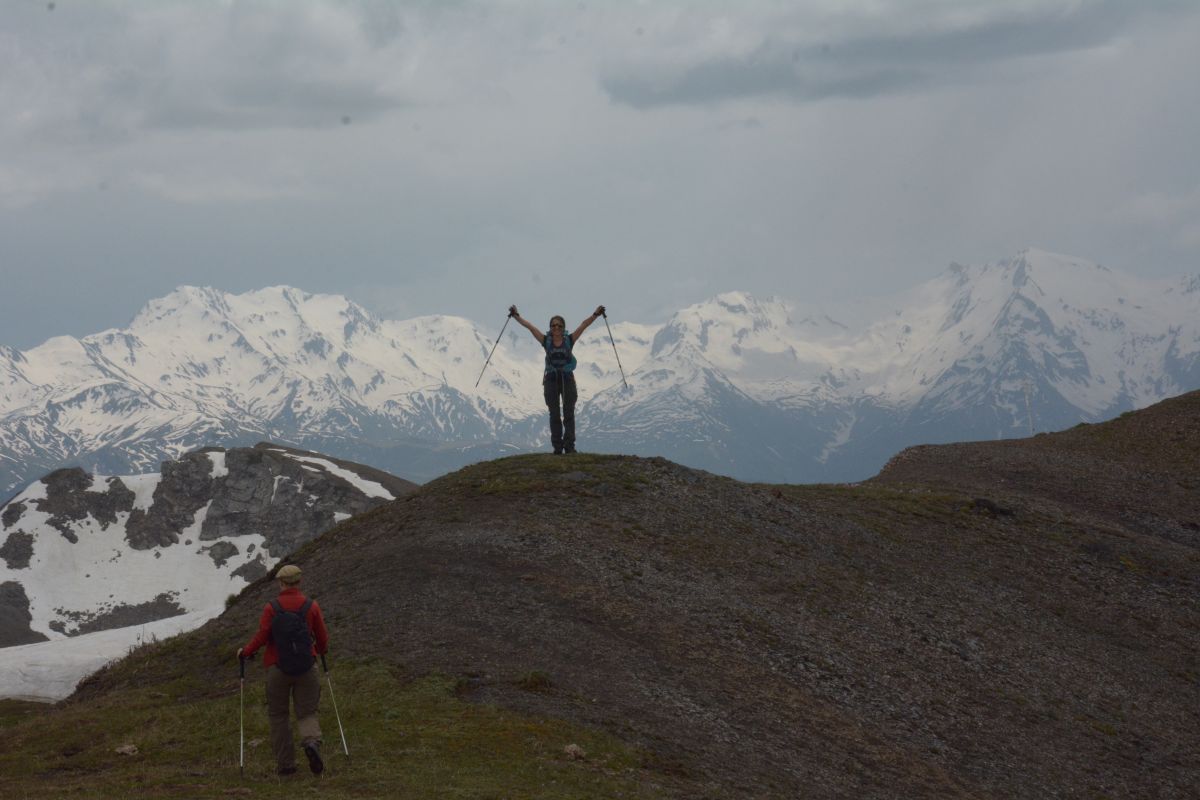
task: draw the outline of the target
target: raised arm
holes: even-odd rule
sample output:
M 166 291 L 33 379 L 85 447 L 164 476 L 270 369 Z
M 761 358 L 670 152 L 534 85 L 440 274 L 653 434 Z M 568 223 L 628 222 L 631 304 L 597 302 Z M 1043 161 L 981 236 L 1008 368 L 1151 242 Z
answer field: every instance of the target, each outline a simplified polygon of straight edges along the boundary
M 572 344 L 577 343 L 583 332 L 597 319 L 605 313 L 605 307 L 601 304 L 590 317 L 584 319 L 572 335 Z
M 523 318 L 519 313 L 516 306 L 512 305 L 509 309 L 509 315 L 514 318 L 517 322 L 530 331 L 540 345 L 545 341 L 545 334 L 535 326 Z

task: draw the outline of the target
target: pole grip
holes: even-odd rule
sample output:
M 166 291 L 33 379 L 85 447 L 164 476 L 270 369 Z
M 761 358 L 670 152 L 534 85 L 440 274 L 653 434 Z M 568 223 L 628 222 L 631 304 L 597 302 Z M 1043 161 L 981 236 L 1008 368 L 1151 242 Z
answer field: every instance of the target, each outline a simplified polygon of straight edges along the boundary
M 325 673 L 329 671 L 327 666 L 325 654 L 321 653 L 320 656 L 322 666 Z
M 239 656 L 240 679 L 244 679 L 245 675 L 245 657 Z

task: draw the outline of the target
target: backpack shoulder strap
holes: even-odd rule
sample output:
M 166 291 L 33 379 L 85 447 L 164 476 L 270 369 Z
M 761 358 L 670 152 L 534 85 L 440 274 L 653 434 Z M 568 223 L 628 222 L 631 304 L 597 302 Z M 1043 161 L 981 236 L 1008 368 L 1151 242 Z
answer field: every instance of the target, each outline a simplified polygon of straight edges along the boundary
M 307 620 L 307 616 L 313 604 L 313 599 L 307 597 L 305 601 L 297 612 L 301 618 Z
M 282 607 L 277 598 L 273 598 L 275 599 L 270 600 L 269 604 L 273 609 L 276 614 L 280 614 L 284 611 Z

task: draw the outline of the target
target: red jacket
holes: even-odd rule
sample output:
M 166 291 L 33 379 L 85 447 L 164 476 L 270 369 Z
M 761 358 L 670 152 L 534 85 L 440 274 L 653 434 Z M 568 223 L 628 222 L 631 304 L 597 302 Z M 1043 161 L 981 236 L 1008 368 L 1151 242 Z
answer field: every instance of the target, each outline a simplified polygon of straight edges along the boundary
M 242 651 L 243 657 L 250 658 L 261 646 L 266 645 L 263 661 L 264 668 L 268 668 L 278 662 L 276 647 L 271 635 L 272 622 L 275 615 L 274 606 L 268 602 L 262 614 L 258 631 Z M 305 618 L 314 641 L 313 656 L 328 652 L 328 634 L 319 605 L 314 599 Z M 298 611 L 307 598 L 297 588 L 291 587 L 281 591 L 277 598 L 282 608 L 287 611 Z

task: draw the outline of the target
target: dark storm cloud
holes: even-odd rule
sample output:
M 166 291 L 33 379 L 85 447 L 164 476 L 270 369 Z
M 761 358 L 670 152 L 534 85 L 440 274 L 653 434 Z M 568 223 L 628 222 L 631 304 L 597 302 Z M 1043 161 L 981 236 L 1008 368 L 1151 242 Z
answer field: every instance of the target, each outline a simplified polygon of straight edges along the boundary
M 973 79 L 984 67 L 1007 60 L 1075 51 L 1104 45 L 1127 31 L 1143 17 L 1195 12 L 1196 6 L 1171 0 L 1154 4 L 1138 4 L 1115 0 L 1105 0 L 1064 11 L 1060 9 L 1031 9 L 1021 16 L 997 16 L 957 28 L 890 33 L 881 35 L 847 35 L 837 40 L 814 43 L 768 38 L 749 55 L 709 57 L 696 63 L 667 66 L 626 65 L 600 79 L 604 89 L 612 100 L 640 109 L 662 106 L 704 104 L 752 96 L 778 96 L 802 102 L 838 97 L 867 98 Z

